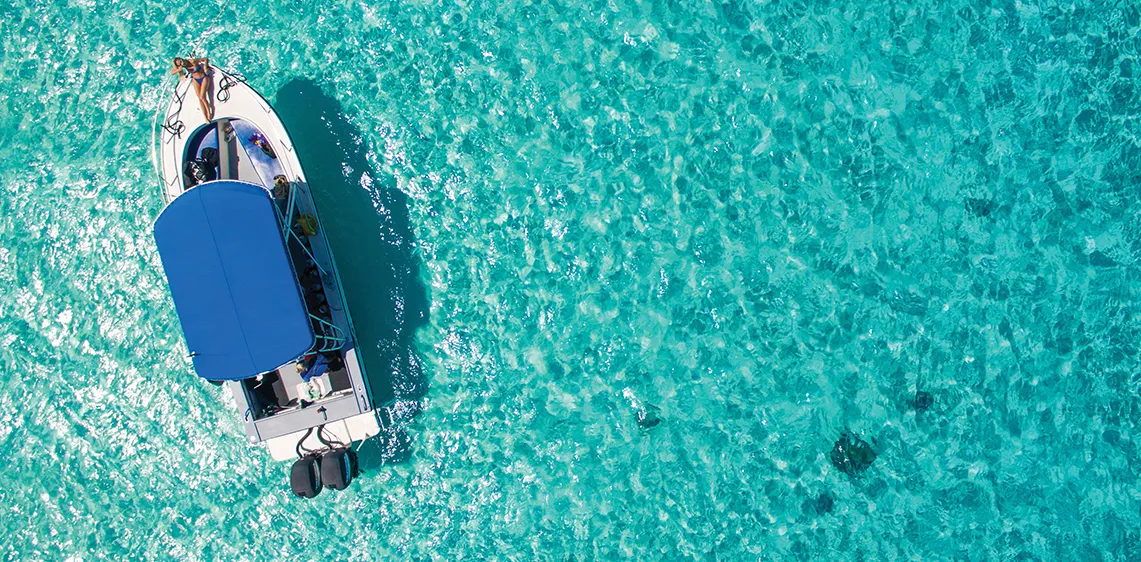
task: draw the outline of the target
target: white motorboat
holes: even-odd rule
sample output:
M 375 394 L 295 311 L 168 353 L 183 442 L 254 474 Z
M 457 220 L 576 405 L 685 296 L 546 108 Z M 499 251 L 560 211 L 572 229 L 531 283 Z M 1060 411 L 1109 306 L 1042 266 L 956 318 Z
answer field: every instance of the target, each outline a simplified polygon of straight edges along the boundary
M 158 147 L 165 207 L 154 223 L 154 235 L 193 365 L 199 378 L 229 387 L 251 444 L 265 444 L 274 460 L 296 459 L 291 470 L 291 488 L 299 497 L 314 497 L 325 487 L 344 489 L 358 471 L 353 444 L 380 433 L 379 411 L 372 399 L 338 273 L 307 181 L 289 135 L 269 103 L 237 75 L 212 66 L 209 84 L 215 115 L 208 122 L 197 100 L 191 78 L 181 78 L 163 115 Z

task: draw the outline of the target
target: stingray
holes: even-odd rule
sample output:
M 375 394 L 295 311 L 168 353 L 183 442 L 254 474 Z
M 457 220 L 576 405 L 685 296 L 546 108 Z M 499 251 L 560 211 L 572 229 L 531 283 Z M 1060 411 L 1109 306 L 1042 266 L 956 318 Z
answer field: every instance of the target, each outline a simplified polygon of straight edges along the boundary
M 830 458 L 833 465 L 842 472 L 850 476 L 858 475 L 867 469 L 874 461 L 877 455 L 870 445 L 846 429 L 839 439 L 835 443 L 830 454 Z

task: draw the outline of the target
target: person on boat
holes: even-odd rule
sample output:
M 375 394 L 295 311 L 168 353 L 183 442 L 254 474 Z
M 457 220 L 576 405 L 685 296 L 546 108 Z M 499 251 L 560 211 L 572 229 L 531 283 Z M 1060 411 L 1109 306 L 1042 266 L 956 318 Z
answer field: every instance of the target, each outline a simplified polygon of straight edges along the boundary
M 208 59 L 204 57 L 198 58 L 192 57 L 188 59 L 178 57 L 173 60 L 174 67 L 169 74 L 185 75 L 191 78 L 205 118 L 209 122 L 213 120 L 214 109 L 208 98 L 208 93 L 212 91 L 212 71 Z

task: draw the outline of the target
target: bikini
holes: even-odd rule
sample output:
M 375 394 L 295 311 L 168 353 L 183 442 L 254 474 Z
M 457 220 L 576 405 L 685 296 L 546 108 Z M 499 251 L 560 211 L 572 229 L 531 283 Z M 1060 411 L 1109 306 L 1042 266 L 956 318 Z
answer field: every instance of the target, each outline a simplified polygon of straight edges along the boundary
M 195 80 L 199 85 L 203 84 L 204 79 L 208 76 L 204 67 L 204 63 L 200 62 L 194 67 L 194 69 L 189 72 L 189 76 Z M 199 78 L 192 75 L 199 72 L 203 73 L 203 77 Z

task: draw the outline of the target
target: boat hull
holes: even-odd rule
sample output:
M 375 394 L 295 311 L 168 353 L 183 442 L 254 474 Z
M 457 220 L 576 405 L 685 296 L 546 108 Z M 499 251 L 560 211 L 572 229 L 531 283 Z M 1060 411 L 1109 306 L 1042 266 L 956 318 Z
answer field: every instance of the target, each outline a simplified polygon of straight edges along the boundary
M 304 449 L 316 450 L 322 446 L 314 429 L 323 426 L 326 434 L 346 443 L 367 439 L 380 432 L 380 423 L 357 348 L 355 333 L 335 263 L 308 182 L 287 131 L 270 103 L 238 76 L 215 66 L 209 96 L 214 102 L 214 118 L 209 122 L 201 111 L 191 79 L 181 78 L 162 117 L 158 148 L 163 201 L 168 204 L 195 185 L 216 179 L 231 179 L 258 184 L 272 192 L 287 206 L 285 230 L 292 228 L 298 241 L 293 247 L 295 272 L 304 291 L 308 279 L 301 273 L 304 266 L 313 271 L 312 281 L 320 283 L 321 301 L 315 304 L 344 337 L 337 368 L 313 384 L 301 380 L 302 361 L 281 366 L 277 371 L 257 376 L 259 380 L 273 375 L 273 384 L 252 385 L 250 380 L 224 383 L 230 390 L 243 421 L 246 435 L 250 443 L 265 443 L 276 460 L 296 458 L 299 441 Z

